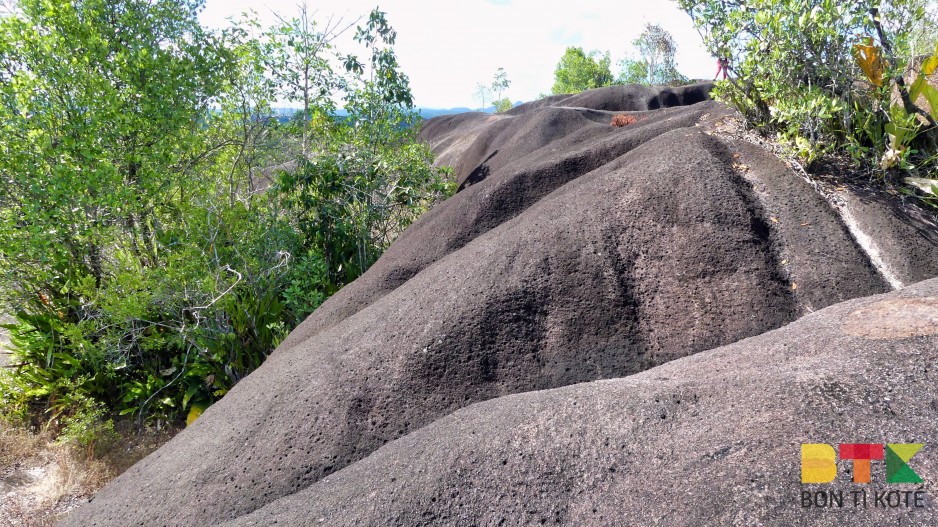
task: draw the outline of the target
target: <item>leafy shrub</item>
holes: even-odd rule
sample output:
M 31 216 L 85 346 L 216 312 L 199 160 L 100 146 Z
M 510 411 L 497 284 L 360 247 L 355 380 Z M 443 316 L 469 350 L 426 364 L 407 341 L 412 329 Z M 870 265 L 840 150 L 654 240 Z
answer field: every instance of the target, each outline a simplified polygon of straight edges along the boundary
M 916 169 L 914 157 L 928 154 L 913 148 L 926 128 L 934 128 L 937 115 L 930 115 L 915 104 L 916 96 L 927 89 L 918 81 L 910 88 L 902 78 L 909 64 L 913 29 L 926 15 L 922 0 L 891 0 L 877 8 L 864 1 L 832 2 L 825 0 L 766 0 L 757 2 L 700 0 L 678 0 L 704 34 L 706 44 L 713 54 L 727 60 L 733 76 L 713 93 L 736 106 L 753 126 L 778 136 L 793 146 L 793 151 L 809 164 L 834 151 L 847 151 L 868 171 L 881 174 L 892 168 Z
M 96 447 L 106 448 L 108 444 L 115 441 L 117 437 L 114 427 L 113 420 L 109 418 L 109 413 L 104 405 L 92 399 L 88 399 L 65 421 L 61 432 L 58 437 L 58 442 L 69 444 L 85 448 L 92 456 Z
M 303 320 L 324 302 L 326 298 L 335 292 L 335 288 L 330 281 L 327 270 L 326 262 L 322 255 L 311 249 L 304 254 L 299 255 L 287 274 L 287 285 L 283 292 L 284 301 L 292 316 L 293 321 L 297 324 Z
M 495 112 L 499 113 L 504 112 L 512 109 L 513 105 L 510 99 L 506 98 L 501 98 L 503 99 L 498 99 L 494 101 Z

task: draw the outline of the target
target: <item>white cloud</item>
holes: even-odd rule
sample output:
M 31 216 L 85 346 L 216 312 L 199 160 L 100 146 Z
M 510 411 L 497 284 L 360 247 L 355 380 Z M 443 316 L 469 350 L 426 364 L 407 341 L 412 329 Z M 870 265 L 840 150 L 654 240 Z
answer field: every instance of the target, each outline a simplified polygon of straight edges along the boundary
M 580 0 L 575 1 L 537 0 L 387 0 L 379 4 L 398 33 L 396 50 L 403 70 L 410 76 L 412 89 L 418 106 L 438 108 L 479 105 L 472 97 L 477 82 L 490 82 L 497 68 L 504 67 L 512 83 L 507 95 L 514 100 L 526 101 L 549 91 L 553 81 L 553 70 L 567 45 L 577 45 L 589 50 L 611 51 L 613 63 L 633 52 L 631 43 L 640 33 L 645 23 L 659 23 L 674 36 L 678 44 L 677 62 L 680 71 L 691 77 L 708 78 L 716 70 L 715 60 L 704 50 L 688 16 L 677 8 L 675 2 L 656 0 L 628 1 Z M 202 19 L 206 24 L 217 27 L 225 24 L 225 19 L 253 7 L 267 24 L 274 20 L 272 12 L 290 15 L 296 12 L 295 0 L 208 0 Z M 333 14 L 352 20 L 371 11 L 376 0 L 322 0 L 309 4 L 321 21 Z M 350 48 L 350 31 L 339 47 Z

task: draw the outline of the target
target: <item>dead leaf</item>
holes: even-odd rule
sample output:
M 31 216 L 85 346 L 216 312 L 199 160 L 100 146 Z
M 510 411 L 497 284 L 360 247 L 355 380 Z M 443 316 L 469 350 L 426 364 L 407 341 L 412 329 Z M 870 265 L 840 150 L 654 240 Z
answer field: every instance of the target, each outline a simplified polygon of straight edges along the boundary
M 938 51 L 936 51 L 936 54 L 928 58 L 924 63 L 922 67 L 922 72 L 927 76 L 932 75 L 938 68 Z
M 879 47 L 874 45 L 872 38 L 867 37 L 864 44 L 858 44 L 854 45 L 854 58 L 872 84 L 877 87 L 883 86 L 883 73 L 884 69 Z

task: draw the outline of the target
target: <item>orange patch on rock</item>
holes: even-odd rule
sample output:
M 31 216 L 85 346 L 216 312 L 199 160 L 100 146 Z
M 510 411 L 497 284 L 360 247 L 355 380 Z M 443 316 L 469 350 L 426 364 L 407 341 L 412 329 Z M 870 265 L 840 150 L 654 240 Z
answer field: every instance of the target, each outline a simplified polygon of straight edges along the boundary
M 843 331 L 850 335 L 874 339 L 906 338 L 919 336 L 938 335 L 938 297 L 888 299 L 865 306 L 855 311 L 848 316 L 842 327 Z

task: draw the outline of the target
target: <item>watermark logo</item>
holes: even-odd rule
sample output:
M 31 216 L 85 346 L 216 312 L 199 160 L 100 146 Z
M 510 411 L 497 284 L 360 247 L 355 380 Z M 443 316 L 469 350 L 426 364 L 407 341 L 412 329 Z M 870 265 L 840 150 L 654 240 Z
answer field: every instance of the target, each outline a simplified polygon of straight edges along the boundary
M 869 485 L 874 481 L 873 470 L 874 462 L 885 462 L 885 484 L 919 484 L 923 481 L 910 464 L 913 457 L 923 448 L 924 444 L 896 444 L 842 443 L 836 451 L 832 444 L 801 444 L 801 484 L 826 484 L 836 482 L 838 475 L 838 459 L 851 461 L 853 475 L 852 480 L 853 484 Z M 803 490 L 801 494 L 801 503 L 803 508 L 843 508 L 845 501 L 855 507 L 912 508 L 924 507 L 925 494 L 923 490 L 874 489 L 869 491 L 853 488 L 847 492 L 847 501 L 843 490 L 829 489 L 815 491 Z M 876 481 L 881 482 L 881 471 L 877 470 Z
M 923 448 L 924 444 L 839 444 L 840 459 L 853 460 L 853 483 L 871 484 L 871 461 L 885 461 L 886 473 L 886 483 L 892 484 L 907 483 L 922 483 L 922 478 L 909 466 L 909 461 Z M 802 468 L 802 484 L 814 484 L 832 483 L 837 477 L 837 454 L 832 446 L 827 444 L 802 444 L 801 450 Z

